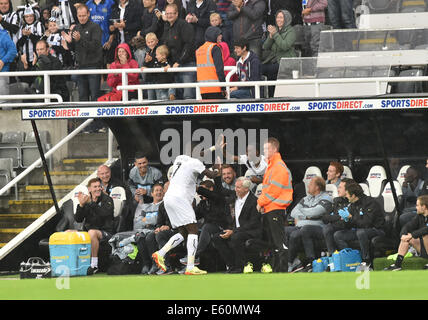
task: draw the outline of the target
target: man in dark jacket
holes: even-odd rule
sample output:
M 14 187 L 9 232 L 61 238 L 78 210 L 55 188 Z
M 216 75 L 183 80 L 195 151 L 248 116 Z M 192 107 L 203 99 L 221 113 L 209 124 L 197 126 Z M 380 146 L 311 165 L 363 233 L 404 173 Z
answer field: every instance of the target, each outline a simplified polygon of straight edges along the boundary
M 216 3 L 212 0 L 203 0 L 201 4 L 195 0 L 191 0 L 187 7 L 187 15 L 185 20 L 192 25 L 195 31 L 195 38 L 196 48 L 202 45 L 205 41 L 205 32 L 210 25 L 210 15 L 216 11 Z
M 225 230 L 217 236 L 213 237 L 214 246 L 219 252 L 226 264 L 228 273 L 242 273 L 246 262 L 245 249 L 245 242 L 250 239 L 262 239 L 262 229 L 261 216 L 257 209 L 257 198 L 248 190 L 251 186 L 251 181 L 243 176 L 237 179 L 235 186 L 236 196 L 235 200 L 231 205 L 231 212 L 233 224 L 230 228 Z
M 35 69 L 36 71 L 53 70 L 59 70 L 63 69 L 63 65 L 59 59 L 49 53 L 49 48 L 48 43 L 44 40 L 39 40 L 36 45 L 36 60 Z M 57 76 L 53 76 L 50 83 L 50 93 L 55 94 L 61 95 L 64 101 L 68 101 L 69 97 L 68 91 L 65 79 L 61 74 Z M 39 94 L 44 92 L 44 76 L 37 76 L 32 84 L 32 88 Z
M 402 261 L 409 248 L 410 245 L 415 248 L 422 258 L 428 259 L 427 249 L 428 245 L 428 195 L 418 196 L 416 204 L 417 212 L 417 216 L 415 217 L 405 225 L 400 232 L 401 240 L 398 251 L 396 262 L 383 270 L 396 271 L 401 270 Z M 428 269 L 428 264 L 426 264 L 423 269 Z
M 79 23 L 72 31 L 72 37 L 75 48 L 76 58 L 77 64 L 79 69 L 94 69 L 101 68 L 103 63 L 102 31 L 99 25 L 89 20 L 90 14 L 88 7 L 82 4 L 77 8 L 77 16 Z M 99 96 L 100 82 L 100 74 L 89 74 L 87 75 L 80 75 L 77 77 L 78 81 L 79 97 L 79 101 L 89 101 L 89 96 L 92 101 L 97 101 Z
M 195 45 L 194 41 L 195 39 L 193 27 L 178 17 L 178 9 L 176 4 L 168 4 L 165 10 L 166 20 L 163 33 L 161 40 L 161 44 L 165 44 L 170 50 L 170 60 L 173 68 L 182 67 L 195 67 Z M 196 82 L 196 76 L 194 72 L 180 72 L 175 75 L 175 82 L 180 83 L 189 83 Z M 184 88 L 183 93 L 183 99 L 195 99 L 195 88 Z
M 345 187 L 346 193 L 346 197 L 350 203 L 348 207 L 338 211 L 345 222 L 345 227 L 348 229 L 335 232 L 334 237 L 336 243 L 339 249 L 349 248 L 348 241 L 358 240 L 361 249 L 362 263 L 361 267 L 368 267 L 371 263 L 369 247 L 370 249 L 370 240 L 376 236 L 384 235 L 383 227 L 385 221 L 384 212 L 379 203 L 373 198 L 365 195 L 363 190 L 359 184 L 355 183 L 356 184 L 350 184 Z
M 228 19 L 233 20 L 233 38 L 236 40 L 243 38 L 248 40 L 248 45 L 247 49 L 252 51 L 259 57 L 261 57 L 262 51 L 262 44 L 261 39 L 263 35 L 263 30 L 262 26 L 264 22 L 264 15 L 266 4 L 264 0 L 232 0 L 232 4 L 227 14 Z
M 355 183 L 355 181 L 348 178 L 344 178 L 340 183 L 338 189 L 338 197 L 333 199 L 333 211 L 325 213 L 322 217 L 322 221 L 325 225 L 323 228 L 323 234 L 327 247 L 329 257 L 337 250 L 336 244 L 334 240 L 334 232 L 345 229 L 345 222 L 339 214 L 339 210 L 343 209 L 349 205 L 349 201 L 346 197 L 346 193 L 345 189 L 347 184 Z
M 98 256 L 99 244 L 101 240 L 107 240 L 113 235 L 113 221 L 114 207 L 112 198 L 102 192 L 101 184 L 98 178 L 94 178 L 89 181 L 87 186 L 89 191 L 89 196 L 79 192 L 78 198 L 79 202 L 76 212 L 75 217 L 76 222 L 84 222 L 83 229 L 88 232 L 91 239 L 91 266 L 88 270 L 88 275 L 92 275 L 98 271 Z
M 240 81 L 261 81 L 261 63 L 259 58 L 253 51 L 249 51 L 249 45 L 247 39 L 240 39 L 234 42 L 234 50 L 239 59 L 237 62 L 237 74 Z M 230 87 L 230 98 L 244 99 L 249 98 L 255 98 L 255 89 L 252 87 Z

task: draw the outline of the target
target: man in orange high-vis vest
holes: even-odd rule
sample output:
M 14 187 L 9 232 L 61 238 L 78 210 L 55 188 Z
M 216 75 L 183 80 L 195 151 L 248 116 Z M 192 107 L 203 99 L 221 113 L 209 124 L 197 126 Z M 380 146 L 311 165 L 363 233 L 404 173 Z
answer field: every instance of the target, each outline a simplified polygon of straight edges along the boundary
M 283 161 L 279 152 L 280 143 L 276 138 L 270 137 L 264 145 L 264 153 L 265 157 L 268 161 L 268 165 L 263 178 L 263 184 L 262 193 L 259 198 L 257 207 L 258 211 L 262 213 L 264 234 L 268 237 L 268 241 L 274 249 L 274 263 L 273 272 L 288 272 L 288 248 L 284 245 L 285 230 L 284 232 L 285 222 L 285 209 L 291 204 L 293 196 L 292 181 L 291 173 Z
M 206 29 L 205 36 L 206 42 L 196 50 L 197 77 L 197 81 L 202 83 L 205 82 L 225 82 L 224 69 L 224 65 L 222 55 L 222 51 L 220 47 L 217 43 L 221 41 L 221 28 L 211 26 Z M 225 99 L 224 89 L 218 86 L 216 87 L 200 87 L 201 95 L 203 99 Z

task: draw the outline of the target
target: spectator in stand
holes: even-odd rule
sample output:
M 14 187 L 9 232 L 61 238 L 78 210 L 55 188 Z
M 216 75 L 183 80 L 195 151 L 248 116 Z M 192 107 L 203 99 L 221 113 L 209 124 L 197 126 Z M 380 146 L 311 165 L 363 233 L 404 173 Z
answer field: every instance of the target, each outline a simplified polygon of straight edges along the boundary
M 220 28 L 209 26 L 205 33 L 205 38 L 206 42 L 196 50 L 197 76 L 197 82 L 225 82 L 225 75 L 222 55 L 222 51 L 218 43 L 220 43 L 222 37 Z M 223 87 L 218 86 L 214 87 L 200 87 L 200 92 L 203 99 L 224 99 L 226 95 L 225 88 Z
M 62 63 L 57 57 L 50 54 L 48 44 L 46 40 L 39 40 L 36 45 L 36 56 L 35 71 L 54 70 L 62 70 Z M 65 76 L 61 75 L 55 75 L 57 76 L 52 76 L 50 84 L 50 92 L 53 94 L 57 94 L 61 95 L 64 101 L 68 101 L 69 99 L 68 89 L 67 89 Z M 44 76 L 37 76 L 33 82 L 32 87 L 35 91 L 35 93 L 40 94 L 44 93 Z
M 122 43 L 117 46 L 115 52 L 115 61 L 111 64 L 110 69 L 131 69 L 138 68 L 138 62 L 132 58 L 132 54 L 128 44 Z M 117 90 L 117 86 L 122 85 L 122 73 L 110 73 L 107 78 L 107 84 L 112 87 L 112 91 L 98 98 L 98 101 L 122 101 L 122 90 Z M 128 85 L 134 85 L 139 84 L 139 73 L 128 73 Z M 134 90 L 128 90 L 128 99 L 137 99 L 137 92 Z
M 313 177 L 309 183 L 308 188 L 308 195 L 301 200 L 297 206 L 295 206 L 291 213 L 291 217 L 295 219 L 295 226 L 289 226 L 285 227 L 285 232 L 289 250 L 289 261 L 296 265 L 295 261 L 299 248 L 300 240 L 304 248 L 306 259 L 303 263 L 298 264 L 291 272 L 296 272 L 300 271 L 307 272 L 311 272 L 312 268 L 312 262 L 316 257 L 314 245 L 314 240 L 318 242 L 323 240 L 323 230 L 324 224 L 322 221 L 322 216 L 332 211 L 332 200 L 325 190 L 325 180 L 321 177 Z
M 170 62 L 168 61 L 169 53 L 168 47 L 164 45 L 158 46 L 158 39 L 154 33 L 150 33 L 146 35 L 146 40 L 147 46 L 149 51 L 146 53 L 145 60 L 141 69 L 142 71 L 146 68 L 164 68 L 165 73 L 147 73 L 145 76 L 146 81 L 144 82 L 147 84 L 154 84 L 173 83 L 174 77 L 172 73 L 168 73 L 167 71 L 170 66 Z M 175 100 L 175 89 L 148 89 L 148 100 L 167 100 Z
M 35 55 L 36 57 L 35 50 L 37 41 L 42 37 L 44 31 L 43 26 L 40 21 L 36 21 L 36 15 L 33 8 L 30 6 L 26 6 L 24 12 L 22 25 L 18 33 L 18 37 L 17 46 L 19 54 L 19 59 L 17 67 L 17 71 L 29 71 L 34 70 L 34 66 L 36 62 Z M 31 83 L 34 79 L 31 77 L 24 77 L 24 82 Z
M 247 40 L 243 39 L 234 42 L 234 49 L 235 53 L 239 58 L 237 65 L 237 73 L 239 81 L 261 81 L 261 72 L 260 59 L 253 51 L 249 51 L 249 46 Z M 255 89 L 252 87 L 230 87 L 230 98 L 244 99 L 251 98 L 255 98 Z
M 335 161 L 331 161 L 329 165 L 327 172 L 327 179 L 326 184 L 335 184 L 338 188 L 341 181 L 341 177 L 343 173 L 344 169 L 343 165 L 339 162 Z
M 102 33 L 102 31 L 99 25 L 89 20 L 90 14 L 88 7 L 82 4 L 77 8 L 77 17 L 79 24 L 71 31 L 72 41 L 75 49 L 76 57 L 76 61 L 79 69 L 95 69 L 102 68 L 103 62 Z M 87 75 L 78 75 L 77 78 L 79 93 L 79 101 L 85 101 L 97 101 L 100 91 L 100 74 L 89 74 Z
M 190 0 L 190 1 L 187 7 L 187 14 L 185 20 L 194 27 L 195 35 L 195 48 L 199 48 L 203 44 L 205 43 L 205 32 L 210 25 L 210 15 L 216 11 L 216 6 L 213 0 Z
M 226 164 L 222 166 L 221 171 L 222 185 L 224 189 L 231 190 L 231 191 L 235 190 L 236 174 L 235 170 L 234 169 L 231 165 Z
M 186 9 L 183 5 L 183 2 L 180 0 L 166 0 L 165 6 L 163 8 L 164 11 L 162 13 L 162 20 L 166 22 L 167 21 L 165 11 L 167 5 L 170 4 L 174 4 L 177 6 L 179 15 L 178 16 L 179 19 L 185 19 L 187 14 Z
M 219 13 L 215 12 L 210 14 L 210 25 L 215 27 L 219 27 L 221 29 L 222 35 L 222 42 L 225 42 L 227 45 L 227 49 L 231 48 L 233 44 L 232 40 L 233 36 L 232 33 L 232 29 L 226 26 L 221 17 Z M 228 52 L 228 55 L 230 55 L 230 52 Z
M 144 8 L 141 19 L 141 30 L 137 32 L 137 36 L 142 36 L 144 39 L 148 33 L 155 33 L 158 38 L 161 37 L 163 29 L 163 21 L 161 18 L 161 14 L 160 10 L 156 6 L 158 1 L 154 0 L 142 0 Z
M 159 169 L 149 166 L 149 162 L 147 157 L 145 154 L 138 152 L 135 156 L 135 160 L 134 167 L 130 170 L 128 184 L 131 191 L 133 197 L 138 204 L 142 197 L 145 203 L 152 202 L 150 195 L 152 186 L 158 181 L 162 178 L 162 174 Z
M 341 230 L 334 233 L 334 237 L 336 244 L 340 250 L 350 247 L 347 241 L 358 240 L 361 250 L 362 263 L 360 268 L 367 268 L 371 265 L 370 249 L 370 241 L 373 237 L 378 236 L 385 235 L 383 230 L 385 219 L 383 210 L 378 202 L 373 198 L 365 195 L 363 190 L 360 185 L 351 183 L 345 186 L 346 196 L 350 202 L 349 206 L 339 211 L 339 214 L 345 222 L 345 230 Z
M 235 196 L 231 205 L 231 209 L 232 223 L 229 229 L 222 230 L 223 232 L 212 238 L 215 247 L 219 252 L 225 262 L 228 273 L 243 273 L 244 265 L 248 262 L 245 254 L 245 244 L 248 239 L 262 239 L 262 226 L 260 213 L 256 210 L 257 203 L 257 199 L 249 190 L 251 183 L 246 177 L 241 177 L 236 180 Z
M 84 4 L 73 0 L 56 0 L 51 10 L 51 17 L 56 18 L 58 25 L 59 29 L 63 30 L 67 32 L 71 29 L 73 25 L 76 25 L 78 21 L 77 16 L 77 4 Z
M 247 50 L 252 51 L 260 58 L 262 55 L 262 42 L 263 30 L 262 26 L 264 22 L 264 15 L 266 4 L 264 0 L 232 0 L 232 5 L 227 15 L 229 20 L 233 21 L 233 38 L 235 41 L 241 39 L 246 39 L 248 43 Z
M 402 262 L 411 245 L 414 249 L 415 248 L 422 258 L 428 259 L 428 255 L 427 251 L 428 245 L 428 195 L 418 196 L 416 204 L 417 215 L 403 227 L 400 233 L 401 239 L 398 251 L 396 262 L 383 270 L 396 271 L 402 270 L 401 269 Z M 423 269 L 428 269 L 428 264 L 426 264 Z
M 335 29 L 351 29 L 356 28 L 354 12 L 353 11 L 353 0 L 328 0 L 328 13 L 331 26 Z
M 338 197 L 333 198 L 333 203 L 331 212 L 326 212 L 322 217 L 322 221 L 325 225 L 323 228 L 323 234 L 325 242 L 327 246 L 328 256 L 332 256 L 332 254 L 338 249 L 334 240 L 334 232 L 345 229 L 345 222 L 339 214 L 339 210 L 343 209 L 349 205 L 349 201 L 346 196 L 346 185 L 353 183 L 357 183 L 353 180 L 348 178 L 345 178 L 340 181 L 338 188 Z
M 218 0 L 216 1 L 215 1 L 217 8 L 216 12 L 220 15 L 220 23 L 222 31 L 223 36 L 223 40 L 228 44 L 229 48 L 232 48 L 233 44 L 233 22 L 228 18 L 227 13 L 229 10 L 232 4 L 231 0 Z M 210 22 L 212 26 L 218 26 L 220 25 L 213 24 L 211 20 Z
M 51 17 L 51 11 L 49 6 L 41 8 L 41 14 L 40 21 L 43 25 L 46 31 L 47 28 L 48 29 L 49 18 Z
M 132 38 L 136 36 L 137 32 L 141 29 L 141 17 L 143 8 L 141 2 L 138 0 L 119 0 L 117 5 L 113 6 L 111 18 L 110 32 L 114 33 L 115 39 L 115 46 L 124 43 L 130 44 Z
M 296 55 L 294 48 L 294 44 L 296 39 L 296 34 L 294 29 L 291 25 L 291 14 L 286 10 L 279 10 L 276 15 L 275 25 L 267 25 L 268 34 L 269 34 L 263 45 L 263 59 L 261 67 L 263 75 L 267 76 L 267 80 L 276 80 L 279 68 L 280 59 L 284 57 L 286 58 L 295 57 Z M 275 86 L 269 86 L 269 97 L 273 97 Z
M 142 37 L 137 35 L 131 41 L 131 47 L 134 55 L 134 59 L 138 62 L 139 67 L 142 67 L 143 65 L 146 54 L 146 42 L 145 38 Z M 143 77 L 143 83 L 147 82 L 144 79 L 143 74 L 140 75 Z
M 16 57 L 17 51 L 14 43 L 6 30 L 0 30 L 0 72 L 8 72 L 10 68 L 10 65 Z M 9 94 L 9 86 L 8 88 L 9 81 L 9 77 L 0 77 L 0 96 Z
M 19 26 L 20 22 L 19 19 L 19 15 L 14 11 L 13 10 L 12 1 L 10 0 L 0 0 L 0 30 L 6 30 L 9 34 L 12 40 L 16 43 L 17 40 L 16 36 L 19 30 Z
M 275 17 L 276 13 L 280 10 L 286 10 L 290 12 L 292 19 L 291 25 L 302 24 L 302 17 L 301 15 L 302 5 L 301 1 L 289 0 L 267 0 L 267 10 L 266 25 L 275 25 Z
M 177 5 L 173 4 L 167 4 L 165 11 L 167 21 L 164 26 L 164 30 L 161 43 L 166 45 L 170 51 L 170 59 L 173 68 L 182 67 L 195 67 L 195 39 L 193 27 L 182 19 L 179 18 Z M 189 83 L 196 82 L 196 74 L 193 72 L 182 72 L 175 74 L 175 83 Z M 195 88 L 184 88 L 182 98 L 186 100 L 195 98 Z M 177 90 L 177 93 L 181 91 Z
M 87 273 L 88 275 L 92 275 L 98 272 L 98 253 L 100 241 L 107 241 L 112 236 L 113 230 L 113 218 L 114 208 L 112 198 L 102 192 L 101 184 L 98 178 L 94 178 L 89 181 L 87 186 L 89 191 L 89 196 L 79 192 L 78 196 L 79 204 L 76 211 L 75 218 L 76 222 L 84 222 L 83 226 L 84 230 L 88 232 L 91 240 L 91 265 Z
M 72 58 L 70 51 L 66 49 L 63 45 L 63 41 L 64 39 L 59 31 L 56 19 L 57 18 L 51 17 L 48 22 L 48 28 L 45 32 L 45 35 L 41 38 L 47 41 L 49 52 L 52 56 L 57 57 L 60 61 L 62 65 L 70 65 Z
M 280 143 L 276 138 L 270 137 L 264 144 L 264 155 L 268 162 L 268 166 L 263 177 L 263 188 L 262 193 L 258 199 L 257 210 L 262 214 L 263 226 L 263 232 L 267 235 L 267 239 L 272 248 L 275 263 L 273 269 L 276 272 L 287 272 L 288 268 L 288 262 L 287 249 L 284 244 L 285 237 L 284 228 L 285 210 L 291 204 L 293 194 L 291 173 L 282 159 L 280 152 Z
M 421 179 L 419 171 L 415 167 L 411 166 L 407 170 L 404 176 L 404 180 L 402 185 L 403 199 L 403 211 L 399 218 L 401 228 L 412 219 L 416 216 L 416 200 L 418 196 L 422 195 L 424 185 L 424 181 Z
M 113 46 L 114 36 L 113 34 L 110 34 L 109 26 L 112 12 L 112 8 L 115 3 L 115 0 L 90 0 L 86 2 L 90 12 L 90 20 L 95 23 L 99 25 L 102 31 L 102 38 L 101 42 L 103 47 L 103 56 L 104 58 L 103 65 L 108 65 L 114 61 L 114 55 L 115 51 Z
M 327 0 L 308 0 L 306 5 L 303 6 L 302 17 L 303 17 L 304 29 L 305 43 L 304 43 L 302 56 L 317 56 L 319 47 L 320 35 L 321 31 L 324 29 L 325 17 L 325 10 L 327 7 Z

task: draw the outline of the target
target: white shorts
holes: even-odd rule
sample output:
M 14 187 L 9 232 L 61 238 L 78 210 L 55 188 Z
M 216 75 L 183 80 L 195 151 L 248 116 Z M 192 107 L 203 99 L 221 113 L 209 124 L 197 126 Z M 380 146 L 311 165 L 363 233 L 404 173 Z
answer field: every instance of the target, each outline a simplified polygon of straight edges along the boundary
M 178 198 L 173 196 L 166 196 L 164 199 L 164 205 L 172 226 L 174 228 L 194 223 L 197 223 L 195 213 L 191 204 L 187 201 L 182 198 Z

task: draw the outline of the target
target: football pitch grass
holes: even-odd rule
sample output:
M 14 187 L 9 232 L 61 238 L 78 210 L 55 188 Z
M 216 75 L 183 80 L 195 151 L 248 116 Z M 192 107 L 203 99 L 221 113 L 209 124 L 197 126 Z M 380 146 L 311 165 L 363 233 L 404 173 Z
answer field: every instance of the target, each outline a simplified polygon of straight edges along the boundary
M 286 274 L 262 274 L 257 272 L 250 274 L 228 274 L 214 273 L 198 276 L 173 275 L 161 276 L 134 275 L 124 276 L 108 276 L 104 274 L 100 274 L 90 277 L 53 278 L 49 279 L 26 279 L 20 280 L 18 276 L 10 276 L 0 277 L 0 300 L 7 300 L 21 299 L 26 300 L 43 300 L 48 299 L 63 300 L 84 300 L 88 299 L 127 300 L 243 300 L 320 300 L 369 300 L 373 299 L 388 300 L 400 299 L 409 300 L 428 300 L 428 270 L 410 271 L 390 272 L 379 271 L 360 273 L 308 273 Z

